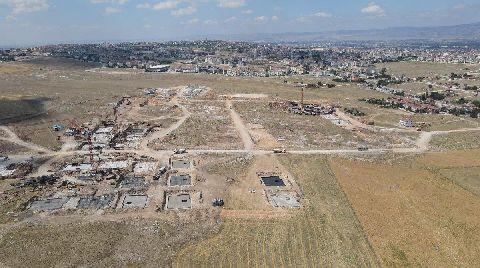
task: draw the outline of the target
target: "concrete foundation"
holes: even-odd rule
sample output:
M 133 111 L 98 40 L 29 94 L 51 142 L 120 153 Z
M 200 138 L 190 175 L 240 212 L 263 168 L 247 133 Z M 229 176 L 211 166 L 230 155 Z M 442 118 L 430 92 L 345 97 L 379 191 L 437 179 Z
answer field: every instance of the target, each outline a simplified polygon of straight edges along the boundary
M 38 211 L 44 211 L 61 209 L 64 205 L 68 202 L 69 198 L 53 198 L 55 199 L 50 199 L 33 201 L 30 205 L 29 209 L 31 210 Z
M 166 209 L 188 209 L 192 208 L 192 206 L 190 194 L 172 194 L 167 196 L 166 205 Z
M 189 169 L 191 167 L 191 163 L 190 160 L 172 160 L 172 164 L 171 162 L 172 168 L 177 169 Z
M 114 196 L 112 195 L 104 195 L 100 196 L 89 196 L 80 198 L 80 199 L 77 206 L 78 209 L 99 209 L 107 207 L 110 205 L 114 198 Z
M 267 193 L 267 197 L 270 203 L 273 207 L 282 208 L 299 208 L 300 206 L 299 198 L 295 192 L 270 192 L 272 193 Z
M 146 205 L 148 200 L 148 196 L 146 195 L 130 195 L 128 194 L 124 196 L 122 203 L 122 208 L 126 209 L 133 208 L 145 208 Z
M 173 187 L 176 186 L 191 186 L 192 182 L 191 176 L 189 175 L 171 175 L 169 181 L 169 186 Z

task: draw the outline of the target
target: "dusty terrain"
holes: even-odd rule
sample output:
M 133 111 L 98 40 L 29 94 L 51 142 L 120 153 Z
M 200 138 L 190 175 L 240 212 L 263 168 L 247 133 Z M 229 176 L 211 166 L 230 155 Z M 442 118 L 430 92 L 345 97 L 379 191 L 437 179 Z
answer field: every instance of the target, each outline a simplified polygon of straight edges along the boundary
M 318 265 L 323 266 L 349 266 L 378 267 L 379 263 L 369 243 L 366 239 L 353 211 L 329 167 L 326 157 L 293 157 L 287 156 L 279 159 L 284 168 L 289 169 L 299 185 L 304 196 L 305 204 L 303 209 L 275 219 L 270 219 L 261 214 L 254 218 L 243 219 L 239 218 L 226 220 L 219 234 L 186 248 L 180 252 L 175 261 L 174 267 L 197 266 L 274 266 L 301 267 Z
M 366 117 L 355 117 L 337 110 L 334 116 L 346 124 L 339 126 L 320 116 L 297 115 L 269 104 L 299 100 L 300 89 L 277 78 L 243 78 L 182 74 L 148 74 L 132 70 L 124 71 L 96 69 L 94 65 L 55 59 L 39 59 L 22 63 L 0 64 L 0 155 L 6 154 L 11 158 L 0 163 L 0 172 L 8 173 L 8 163 L 27 161 L 34 169 L 27 178 L 58 173 L 63 179 L 51 185 L 17 187 L 25 178 L 16 177 L 0 180 L 0 266 L 15 267 L 123 266 L 134 267 L 286 266 L 290 267 L 339 266 L 343 267 L 474 266 L 480 257 L 479 240 L 480 212 L 480 155 L 478 149 L 479 120 L 428 114 L 415 119 L 430 122 L 431 127 L 421 132 L 399 127 L 398 120 L 410 114 L 404 111 L 379 109 L 357 100 L 368 96 L 383 97 L 387 94 L 365 90 L 353 84 L 344 84 L 332 89 L 305 89 L 305 101 L 324 102 L 358 108 L 367 113 Z M 124 135 L 120 130 L 137 123 L 149 130 L 136 145 L 126 149 L 108 147 L 101 149 L 80 148 L 78 141 L 51 127 L 58 122 L 67 128 L 84 123 L 94 124 L 102 120 L 112 121 L 114 137 Z M 144 175 L 145 183 L 140 188 L 122 189 L 123 178 L 116 181 L 102 180 L 89 183 L 80 181 L 80 171 L 61 172 L 71 163 L 95 166 L 119 159 L 128 161 L 126 171 L 112 172 L 131 176 L 137 163 L 153 163 L 156 167 Z M 50 211 L 35 211 L 30 208 L 32 201 L 56 197 L 77 197 L 113 192 L 117 198 L 110 207 L 99 209 L 78 209 L 73 206 Z M 191 198 L 191 208 L 166 210 L 166 194 L 187 192 Z M 121 207 L 123 194 L 148 194 L 148 201 L 142 208 L 128 209 Z M 290 193 L 298 205 L 290 207 L 274 207 L 271 194 Z M 184 173 L 191 175 L 191 185 L 170 187 L 167 176 Z M 146 96 L 145 88 L 168 88 L 176 93 L 171 96 Z M 280 176 L 285 186 L 268 186 L 261 182 L 262 176 Z M 430 72 L 461 70 L 462 66 L 445 67 L 421 65 Z M 198 96 L 184 96 L 189 85 L 198 85 L 206 90 Z M 167 174 L 155 181 L 155 175 L 160 166 L 171 166 Z M 188 168 L 173 168 L 172 159 L 190 163 Z M 400 72 L 407 68 L 400 63 L 388 67 Z M 223 207 L 211 206 L 217 197 L 224 201 Z M 173 149 L 185 148 L 187 152 L 175 154 Z M 285 152 L 272 152 L 277 148 L 286 148 Z M 366 125 L 367 120 L 375 120 L 375 125 Z M 129 102 L 115 106 L 123 98 Z
M 480 201 L 477 196 L 459 186 L 455 181 L 447 179 L 429 168 L 431 163 L 428 155 L 424 167 L 418 167 L 415 163 L 417 159 L 407 160 L 400 164 L 389 165 L 333 158 L 330 163 L 334 172 L 352 205 L 376 253 L 384 266 L 467 266 L 474 266 L 480 255 L 479 241 L 480 237 L 476 231 L 480 226 L 480 218 L 478 212 L 480 208 Z M 449 154 L 440 154 L 445 158 L 450 158 Z M 454 162 L 449 167 L 456 167 Z M 476 154 L 465 154 L 472 157 Z

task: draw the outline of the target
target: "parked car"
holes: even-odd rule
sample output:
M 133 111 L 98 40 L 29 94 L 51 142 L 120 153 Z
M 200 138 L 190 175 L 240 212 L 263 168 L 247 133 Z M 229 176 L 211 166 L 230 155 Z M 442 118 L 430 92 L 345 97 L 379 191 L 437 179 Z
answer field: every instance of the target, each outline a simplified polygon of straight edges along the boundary
M 275 149 L 272 151 L 277 154 L 284 153 L 286 153 L 286 149 L 282 149 L 279 148 Z

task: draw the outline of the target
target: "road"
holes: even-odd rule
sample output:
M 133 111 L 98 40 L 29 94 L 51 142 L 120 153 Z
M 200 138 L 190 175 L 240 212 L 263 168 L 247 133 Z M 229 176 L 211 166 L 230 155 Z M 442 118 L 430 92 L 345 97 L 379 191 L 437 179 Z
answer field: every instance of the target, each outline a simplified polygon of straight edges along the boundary
M 225 102 L 228 110 L 230 111 L 230 114 L 235 127 L 240 136 L 246 150 L 252 150 L 254 146 L 254 143 L 248 131 L 248 129 L 245 125 L 239 114 L 235 110 L 231 100 L 226 100 Z
M 156 140 L 164 138 L 171 133 L 179 128 L 191 115 L 187 108 L 179 103 L 176 97 L 170 101 L 170 104 L 175 105 L 181 108 L 183 115 L 174 124 L 163 130 L 157 131 L 144 138 L 140 144 L 139 151 L 144 153 L 146 155 L 150 156 L 154 156 L 159 152 L 154 150 L 148 146 L 150 142 Z
M 2 140 L 10 142 L 29 149 L 32 151 L 44 153 L 51 153 L 52 151 L 50 150 L 35 144 L 28 142 L 24 141 L 21 139 L 12 131 L 6 126 L 0 126 L 0 130 L 4 131 L 7 135 L 7 137 L 0 137 L 0 140 Z
M 367 151 L 359 151 L 356 149 L 338 149 L 324 150 L 320 149 L 312 150 L 294 150 L 288 151 L 289 154 L 306 155 L 324 155 L 347 154 L 377 154 L 390 152 L 399 153 L 422 153 L 430 150 L 430 143 L 434 135 L 442 135 L 451 133 L 475 131 L 480 131 L 480 128 L 465 128 L 456 130 L 442 131 L 422 132 L 416 142 L 416 146 L 412 148 L 387 148 L 371 149 Z M 68 150 L 66 145 L 63 150 L 57 151 L 52 151 L 37 145 L 21 140 L 15 133 L 5 126 L 0 126 L 0 130 L 2 130 L 6 133 L 7 137 L 0 137 L 0 140 L 4 140 L 27 148 L 31 150 L 32 154 L 12 155 L 9 157 L 13 158 L 22 159 L 26 157 L 50 157 L 50 159 L 41 165 L 33 175 L 37 176 L 49 174 L 48 170 L 51 168 L 51 164 L 63 157 L 74 155 L 84 155 L 89 153 L 88 151 L 74 150 Z M 142 156 L 148 156 L 157 159 L 164 159 L 169 157 L 173 152 L 169 150 L 154 150 L 148 146 L 150 142 L 165 137 L 180 127 L 191 115 L 187 108 L 180 104 L 177 98 L 173 98 L 170 103 L 181 108 L 183 114 L 178 121 L 166 129 L 155 132 L 144 138 L 140 144 L 139 149 L 133 150 L 103 150 L 103 153 L 133 153 Z M 244 149 L 236 150 L 216 149 L 194 150 L 189 150 L 188 153 L 193 155 L 206 154 L 242 154 L 263 155 L 274 154 L 269 150 L 258 150 L 254 149 L 254 143 L 250 135 L 246 126 L 240 116 L 233 108 L 232 100 L 226 100 L 225 104 L 230 113 L 233 123 L 239 134 L 244 145 Z M 336 112 L 339 117 L 350 122 L 355 126 L 374 131 L 384 130 L 403 132 L 412 132 L 412 130 L 389 128 L 389 129 L 370 126 L 364 124 L 351 118 L 342 112 Z

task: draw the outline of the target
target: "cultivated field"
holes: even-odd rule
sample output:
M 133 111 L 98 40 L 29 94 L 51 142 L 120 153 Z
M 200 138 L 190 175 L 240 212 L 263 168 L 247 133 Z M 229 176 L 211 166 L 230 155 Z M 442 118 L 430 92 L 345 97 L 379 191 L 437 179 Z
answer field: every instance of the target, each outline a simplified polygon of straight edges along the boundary
M 405 159 L 392 165 L 362 161 L 356 161 L 337 158 L 329 160 L 332 168 L 355 211 L 376 253 L 384 266 L 426 266 L 430 267 L 447 266 L 461 266 L 468 267 L 475 266 L 480 255 L 480 233 L 476 231 L 480 226 L 480 201 L 478 197 L 453 182 L 428 169 L 431 165 L 433 158 L 443 157 L 446 161 L 456 158 L 448 154 L 439 154 L 432 157 L 428 155 L 419 161 L 425 163 L 426 167 L 416 167 L 417 158 Z M 467 154 L 473 158 L 479 153 Z M 450 166 L 455 166 L 455 162 L 451 162 Z
M 220 233 L 198 243 L 193 243 L 182 251 L 175 260 L 174 267 L 194 266 L 198 267 L 215 266 L 264 266 L 302 267 L 321 266 L 334 266 L 347 267 L 351 266 L 372 267 L 377 267 L 379 264 L 347 200 L 330 169 L 325 157 L 294 157 L 286 156 L 280 158 L 281 164 L 291 172 L 301 189 L 305 204 L 302 210 L 291 212 L 289 216 L 273 219 L 266 218 L 248 219 L 225 219 Z

